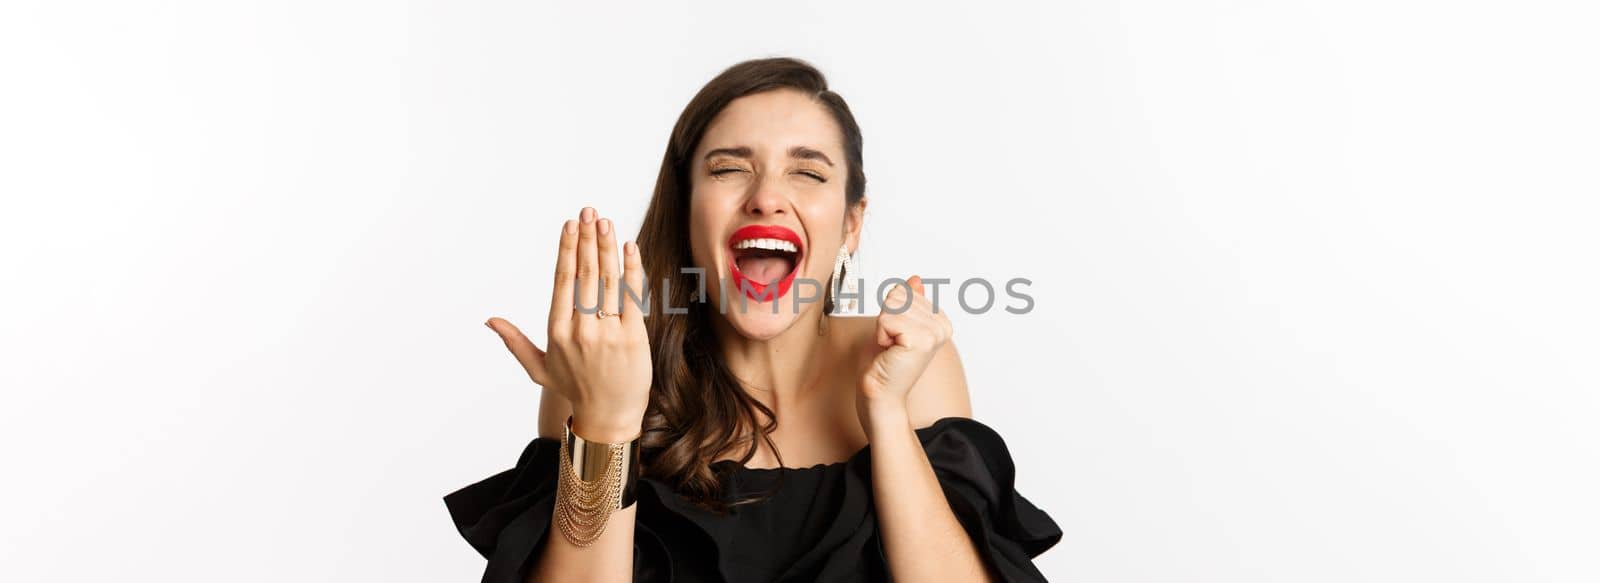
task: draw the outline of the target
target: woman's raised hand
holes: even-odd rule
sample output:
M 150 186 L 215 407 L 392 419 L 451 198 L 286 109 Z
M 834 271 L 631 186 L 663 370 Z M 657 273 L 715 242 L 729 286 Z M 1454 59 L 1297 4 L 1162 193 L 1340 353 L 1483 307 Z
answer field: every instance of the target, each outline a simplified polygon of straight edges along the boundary
M 498 334 L 534 382 L 561 395 L 573 405 L 573 432 L 587 440 L 615 443 L 629 440 L 640 433 L 652 379 L 652 366 L 648 337 L 641 309 L 630 299 L 619 298 L 619 281 L 623 281 L 634 296 L 643 297 L 645 280 L 636 243 L 627 243 L 619 269 L 615 227 L 608 219 L 598 218 L 595 209 L 585 207 L 577 221 L 567 220 L 562 229 L 548 323 L 548 351 L 540 350 L 515 326 L 502 318 L 490 318 L 486 324 Z
M 904 409 L 910 392 L 928 366 L 936 352 L 949 342 L 952 335 L 952 327 L 946 314 L 936 310 L 927 296 L 920 276 L 912 276 L 904 286 L 895 286 L 883 301 L 885 308 L 876 319 L 876 341 L 880 350 L 860 377 L 858 399 L 871 406 Z

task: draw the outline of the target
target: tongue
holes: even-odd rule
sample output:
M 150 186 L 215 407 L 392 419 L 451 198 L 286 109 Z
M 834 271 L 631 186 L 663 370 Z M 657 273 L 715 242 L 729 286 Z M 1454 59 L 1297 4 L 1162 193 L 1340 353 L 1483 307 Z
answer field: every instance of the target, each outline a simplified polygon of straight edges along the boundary
M 737 260 L 737 266 L 743 275 L 763 285 L 771 285 L 785 276 L 793 269 L 790 259 L 783 257 L 747 257 Z

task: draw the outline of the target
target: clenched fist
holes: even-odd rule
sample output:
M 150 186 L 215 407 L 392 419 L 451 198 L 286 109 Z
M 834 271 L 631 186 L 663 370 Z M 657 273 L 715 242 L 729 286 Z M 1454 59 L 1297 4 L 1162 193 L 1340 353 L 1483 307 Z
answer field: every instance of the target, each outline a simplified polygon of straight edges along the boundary
M 882 310 L 876 319 L 876 342 L 881 351 L 873 358 L 859 379 L 858 410 L 892 408 L 904 409 L 911 388 L 916 384 L 934 356 L 951 339 L 952 327 L 945 313 L 934 311 L 932 303 L 926 296 L 920 276 L 912 276 L 905 286 L 896 286 L 884 300 Z M 892 314 L 890 309 L 899 310 L 903 310 Z

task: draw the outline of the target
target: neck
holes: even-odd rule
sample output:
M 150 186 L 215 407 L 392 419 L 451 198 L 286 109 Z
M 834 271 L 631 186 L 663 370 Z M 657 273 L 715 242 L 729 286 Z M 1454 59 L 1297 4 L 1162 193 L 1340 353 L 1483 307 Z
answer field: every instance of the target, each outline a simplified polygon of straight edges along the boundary
M 801 315 L 787 330 L 769 339 L 752 339 L 741 334 L 721 315 L 713 316 L 724 361 L 736 378 L 743 382 L 748 393 L 777 413 L 782 405 L 795 403 L 804 398 L 824 377 L 824 368 L 815 364 L 827 361 L 828 337 L 818 334 L 821 323 L 820 310 Z

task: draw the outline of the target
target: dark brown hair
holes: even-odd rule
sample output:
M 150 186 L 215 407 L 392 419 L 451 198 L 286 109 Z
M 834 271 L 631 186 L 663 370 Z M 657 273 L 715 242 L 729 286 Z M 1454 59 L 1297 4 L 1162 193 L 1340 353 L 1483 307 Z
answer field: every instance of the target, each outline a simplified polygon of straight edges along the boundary
M 862 165 L 862 135 L 844 99 L 829 89 L 824 74 L 806 62 L 786 57 L 745 61 L 728 68 L 705 85 L 688 103 L 672 130 L 650 204 L 637 237 L 643 267 L 652 284 L 647 319 L 654 373 L 643 439 L 644 475 L 671 484 L 691 501 L 718 511 L 726 508 L 713 460 L 743 444 L 745 448 L 740 465 L 751 459 L 762 441 L 777 454 L 769 434 L 777 425 L 772 410 L 750 396 L 723 362 L 712 318 L 719 317 L 714 306 L 690 296 L 697 287 L 695 276 L 679 269 L 693 266 L 688 229 L 693 155 L 712 120 L 731 102 L 743 96 L 779 89 L 797 90 L 810 96 L 830 113 L 840 129 L 848 173 L 845 186 L 847 211 L 864 197 L 866 179 Z M 689 309 L 683 314 L 667 313 L 663 305 Z M 664 294 L 658 283 L 671 281 Z

